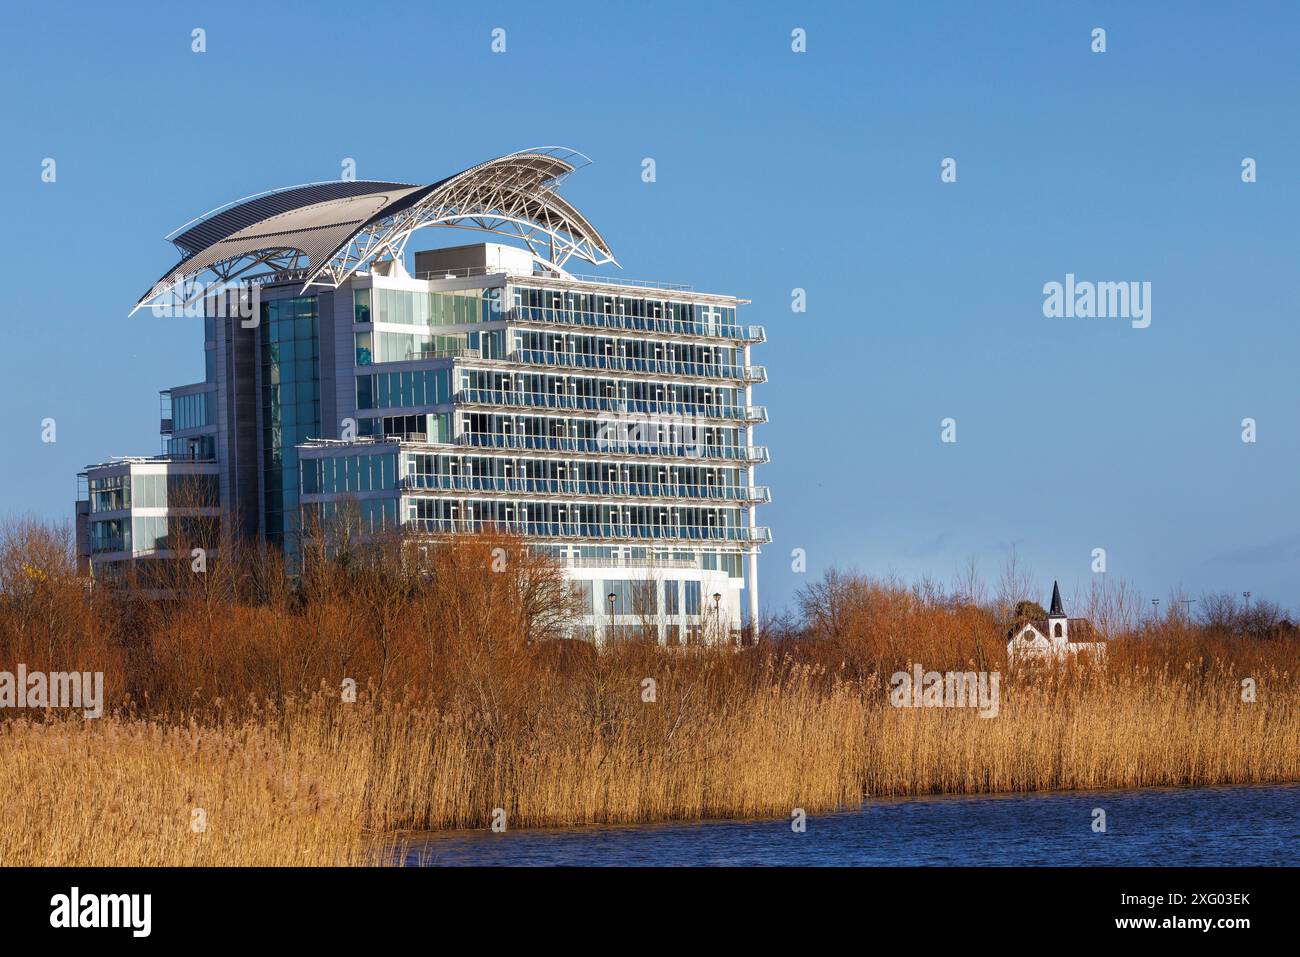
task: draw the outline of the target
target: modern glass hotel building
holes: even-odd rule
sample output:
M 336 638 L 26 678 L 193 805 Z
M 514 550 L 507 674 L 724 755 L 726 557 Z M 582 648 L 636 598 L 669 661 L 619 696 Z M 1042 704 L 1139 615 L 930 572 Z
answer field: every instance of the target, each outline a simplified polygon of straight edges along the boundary
M 750 358 L 765 333 L 737 318 L 743 299 L 672 286 L 575 275 L 566 266 L 575 257 L 597 266 L 615 262 L 603 238 L 555 189 L 575 167 L 575 153 L 551 149 L 510 154 L 429 186 L 344 181 L 273 192 L 216 210 L 172 237 L 185 258 L 140 301 L 143 308 L 201 303 L 205 330 L 206 380 L 163 393 L 163 456 L 113 461 L 86 468 L 86 499 L 78 504 L 79 546 L 92 576 L 106 574 L 123 561 L 167 552 L 187 515 L 218 513 L 231 534 L 268 540 L 293 554 L 305 515 L 353 509 L 368 533 L 397 530 L 431 538 L 486 528 L 512 532 L 561 559 L 585 606 L 584 632 L 600 640 L 613 633 L 676 644 L 726 639 L 758 616 L 758 551 L 771 538 L 755 514 L 769 494 L 755 479 L 767 451 L 754 443 L 754 427 L 767 420 L 752 394 L 767 376 Z M 414 252 L 408 269 L 406 243 L 416 230 L 437 224 L 511 235 L 519 245 L 491 242 Z M 168 509 L 167 484 L 196 473 L 216 499 Z

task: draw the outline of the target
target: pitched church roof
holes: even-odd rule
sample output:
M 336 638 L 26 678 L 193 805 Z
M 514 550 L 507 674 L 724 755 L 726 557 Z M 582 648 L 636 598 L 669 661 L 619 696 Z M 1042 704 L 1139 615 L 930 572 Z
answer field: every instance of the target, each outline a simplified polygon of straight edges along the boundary
M 1085 618 L 1068 618 L 1067 644 L 1083 644 L 1099 642 L 1102 638 L 1097 633 L 1091 621 Z M 1031 619 L 1012 629 L 1008 634 L 1008 640 L 1013 639 L 1023 633 L 1026 627 L 1033 626 L 1042 636 L 1051 638 L 1050 619 Z

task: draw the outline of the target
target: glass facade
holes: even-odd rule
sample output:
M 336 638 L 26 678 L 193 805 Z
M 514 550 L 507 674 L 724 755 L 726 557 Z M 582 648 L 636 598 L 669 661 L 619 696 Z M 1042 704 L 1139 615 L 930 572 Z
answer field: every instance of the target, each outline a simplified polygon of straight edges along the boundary
M 429 532 L 474 531 L 496 528 L 532 537 L 557 538 L 601 538 L 617 540 L 653 539 L 749 543 L 758 544 L 766 541 L 767 529 L 749 529 L 739 508 L 672 507 L 568 501 L 523 501 L 516 499 L 463 499 L 421 496 L 408 498 L 408 520 L 416 527 Z
M 299 480 L 296 445 L 321 436 L 320 409 L 318 297 L 306 296 L 261 303 L 260 352 L 264 512 L 265 538 L 294 552 L 299 524 L 298 498 Z
M 396 452 L 350 455 L 338 455 L 304 458 L 301 463 L 303 483 L 302 490 L 304 494 L 350 493 L 389 490 L 396 489 Z
M 469 368 L 459 368 L 457 378 L 457 399 L 469 403 L 565 410 L 594 410 L 743 419 L 748 415 L 743 400 L 743 389 L 731 383 L 687 383 L 568 373 L 541 373 Z
M 309 504 L 303 507 L 304 511 L 314 511 L 321 522 L 327 526 L 345 509 L 355 509 L 360 522 L 362 532 L 366 534 L 376 534 L 398 528 L 398 501 L 395 497 L 386 499 L 340 500 Z
M 203 508 L 217 507 L 219 500 L 217 475 L 143 474 L 134 474 L 131 481 L 131 502 L 133 508 L 164 508 L 168 507 Z
M 214 393 L 209 392 L 201 392 L 183 395 L 173 395 L 171 399 L 173 430 L 177 432 L 206 427 L 214 423 L 213 410 Z
M 495 300 L 490 290 L 479 289 L 423 292 L 378 288 L 356 290 L 354 294 L 355 321 L 422 326 L 458 325 L 485 322 L 500 317 L 494 314 Z
M 92 513 L 111 511 L 131 508 L 131 486 L 130 475 L 121 475 L 91 478 L 88 483 L 90 502 L 90 509 Z
M 577 460 L 529 455 L 490 455 L 450 452 L 407 452 L 405 474 L 411 487 L 433 489 L 588 495 L 612 495 L 684 499 L 717 499 L 733 501 L 763 501 L 765 489 L 749 489 L 744 469 L 714 465 L 671 463 L 619 462 L 608 460 Z M 473 444 L 474 439 L 466 437 L 466 444 Z
M 446 358 L 478 354 L 481 338 L 479 333 L 457 333 L 441 335 L 429 333 L 409 333 L 385 331 L 361 331 L 354 334 L 356 366 L 366 366 L 377 363 L 400 362 L 436 358 Z
M 406 408 L 429 405 L 447 404 L 450 400 L 450 369 L 369 374 L 358 374 L 356 378 L 357 409 Z
M 128 551 L 131 546 L 130 519 L 125 518 L 90 522 L 90 542 L 92 552 L 97 553 Z
M 218 476 L 210 474 L 135 473 L 90 478 L 88 484 L 92 514 L 134 508 L 165 508 L 169 507 L 216 508 L 219 504 Z
M 358 419 L 358 434 L 365 437 L 397 437 L 420 442 L 452 442 L 452 412 L 363 418 Z
M 177 459 L 202 460 L 211 460 L 215 458 L 215 435 L 197 435 L 196 436 L 174 437 L 167 440 L 165 450 L 169 457 Z
M 523 536 L 572 567 L 628 571 L 590 579 L 574 576 L 574 591 L 586 614 L 606 615 L 611 592 L 620 616 L 665 618 L 645 636 L 690 644 L 700 638 L 701 616 L 711 614 L 714 591 L 728 598 L 723 612 L 738 623 L 739 605 L 724 577 L 742 578 L 746 556 L 771 539 L 767 528 L 751 527 L 751 509 L 768 500 L 767 490 L 753 485 L 753 466 L 766 461 L 766 449 L 753 445 L 750 427 L 767 420 L 763 409 L 749 405 L 749 387 L 766 379 L 761 366 L 749 366 L 748 346 L 764 339 L 760 329 L 738 326 L 734 305 L 656 297 L 655 293 L 620 295 L 510 284 L 505 315 L 495 309 L 496 291 L 417 293 L 373 288 L 353 290 L 357 434 L 418 444 L 383 452 L 354 447 L 346 454 L 312 452 L 301 460 L 301 493 L 324 500 L 325 511 L 355 501 L 375 530 L 397 522 L 418 534 L 502 529 Z M 433 358 L 446 359 L 415 370 L 387 364 Z M 644 622 L 619 621 L 620 637 L 634 636 Z M 495 320 L 500 327 L 469 332 L 470 323 Z M 673 576 L 663 582 L 656 567 Z
M 640 295 L 614 295 L 602 292 L 550 289 L 515 286 L 512 295 L 512 318 L 538 322 L 622 328 L 689 336 L 741 338 L 746 334 L 736 323 L 735 306 L 677 301 Z

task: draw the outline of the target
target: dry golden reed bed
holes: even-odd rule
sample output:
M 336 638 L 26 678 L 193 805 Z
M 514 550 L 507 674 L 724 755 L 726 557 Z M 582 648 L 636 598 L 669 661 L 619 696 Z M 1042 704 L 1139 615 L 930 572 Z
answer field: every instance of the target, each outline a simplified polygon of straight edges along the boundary
M 790 814 L 797 806 L 814 814 L 882 795 L 1270 782 L 1300 779 L 1300 639 L 1287 627 L 1237 634 L 1222 624 L 1176 620 L 1116 626 L 1107 668 L 1013 669 L 1007 666 L 999 603 L 831 575 L 804 591 L 799 622 L 776 623 L 756 644 L 739 649 L 669 649 L 623 644 L 606 653 L 544 636 L 567 613 L 556 570 L 505 539 L 477 539 L 443 547 L 427 577 L 398 579 L 364 556 L 318 562 L 289 590 L 271 556 L 247 556 L 239 576 L 218 571 L 198 581 L 177 571 L 171 602 L 143 602 L 81 588 L 66 566 L 66 546 L 46 529 L 24 524 L 0 539 L 0 669 L 103 670 L 110 713 L 98 721 L 65 712 L 11 712 L 0 723 L 0 771 L 8 799 L 0 823 L 0 864 L 354 865 L 375 860 L 394 831 L 487 826 L 494 808 L 504 809 L 509 827 Z M 929 669 L 1001 671 L 1000 714 L 985 720 L 971 710 L 890 708 L 888 676 L 915 661 Z M 1110 598 L 1090 610 L 1097 620 L 1124 619 L 1124 600 Z M 510 551 L 509 573 L 488 572 L 493 546 Z M 342 679 L 358 682 L 358 700 L 342 701 Z M 1242 678 L 1256 682 L 1256 702 L 1242 701 Z M 654 701 L 646 701 L 645 678 L 654 679 Z

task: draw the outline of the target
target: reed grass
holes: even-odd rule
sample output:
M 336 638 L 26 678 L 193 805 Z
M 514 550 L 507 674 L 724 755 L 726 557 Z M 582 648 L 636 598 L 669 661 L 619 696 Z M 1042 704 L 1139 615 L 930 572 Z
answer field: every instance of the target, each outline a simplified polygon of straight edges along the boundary
M 14 865 L 354 865 L 377 861 L 394 834 L 429 829 L 486 827 L 500 808 L 509 828 L 790 815 L 796 807 L 814 814 L 889 795 L 1235 784 L 1300 780 L 1300 642 L 1293 629 L 1253 638 L 1171 619 L 1115 632 L 1107 666 L 1012 667 L 1006 662 L 1004 628 L 992 603 L 954 600 L 895 584 L 829 577 L 809 592 L 797 635 L 773 628 L 745 648 L 676 649 L 621 644 L 599 655 L 584 644 L 547 639 L 545 623 L 564 617 L 556 570 L 499 538 L 446 546 L 432 575 L 412 582 L 363 563 L 310 570 L 295 591 L 281 589 L 273 566 L 257 588 L 247 578 L 210 581 L 167 602 L 140 602 L 101 588 L 87 594 L 37 527 L 0 534 L 0 668 L 105 670 L 110 712 L 99 721 L 55 710 L 0 714 L 0 780 L 6 781 L 6 812 L 0 816 L 0 863 Z M 989 670 L 1001 673 L 999 716 L 982 719 L 974 710 L 893 708 L 888 702 L 889 675 L 916 662 L 935 670 Z M 487 572 L 494 547 L 510 548 L 510 573 Z M 340 693 L 344 677 L 358 683 L 355 701 Z M 1244 678 L 1256 684 L 1256 701 L 1243 701 Z

